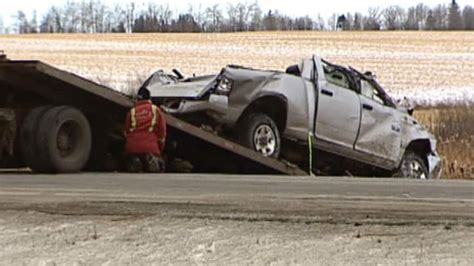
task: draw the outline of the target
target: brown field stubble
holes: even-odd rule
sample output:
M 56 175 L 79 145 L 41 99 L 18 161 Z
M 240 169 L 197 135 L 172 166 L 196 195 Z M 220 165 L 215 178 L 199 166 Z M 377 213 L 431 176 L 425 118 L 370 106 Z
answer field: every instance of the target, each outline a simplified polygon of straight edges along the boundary
M 474 108 L 471 106 L 440 106 L 435 108 L 419 110 L 415 112 L 415 116 L 426 126 L 431 130 L 438 140 L 438 150 L 443 159 L 443 177 L 452 178 L 474 179 Z
M 15 35 L 0 36 L 0 50 L 5 50 L 9 57 L 16 59 L 38 59 L 89 77 L 113 84 L 122 84 L 137 74 L 148 74 L 160 68 L 168 71 L 177 68 L 187 75 L 194 73 L 199 74 L 216 73 L 227 64 L 238 64 L 258 68 L 266 68 L 283 70 L 288 66 L 300 62 L 301 58 L 317 54 L 332 62 L 352 66 L 364 70 L 370 70 L 377 74 L 379 81 L 392 93 L 400 95 L 417 91 L 417 95 L 423 96 L 423 90 L 474 87 L 474 32 L 276 32 L 264 33 L 251 33 L 205 34 L 69 34 Z
M 12 35 L 0 36 L 0 50 L 4 50 L 11 59 L 41 60 L 56 66 L 123 90 L 132 91 L 137 79 L 142 79 L 157 69 L 169 70 L 177 68 L 187 75 L 194 74 L 216 73 L 226 64 L 238 64 L 257 68 L 284 69 L 288 66 L 299 62 L 301 58 L 317 53 L 329 61 L 375 72 L 381 83 L 390 93 L 399 97 L 406 95 L 422 99 L 419 103 L 430 105 L 430 96 L 443 100 L 444 96 L 462 89 L 464 92 L 456 97 L 458 101 L 474 101 L 463 93 L 474 89 L 474 32 L 280 32 L 258 33 L 200 34 L 68 34 Z M 474 112 L 472 107 L 436 107 L 418 112 L 418 116 L 435 134 L 439 141 L 439 149 L 444 159 L 445 176 L 452 178 L 474 178 L 474 153 L 471 149 L 473 144 Z M 435 91 L 426 97 L 429 90 Z

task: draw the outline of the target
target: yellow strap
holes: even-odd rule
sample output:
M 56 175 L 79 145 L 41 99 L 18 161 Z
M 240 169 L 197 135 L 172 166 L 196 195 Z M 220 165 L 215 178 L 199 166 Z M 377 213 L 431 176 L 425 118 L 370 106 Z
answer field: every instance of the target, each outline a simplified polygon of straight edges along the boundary
M 136 110 L 137 109 L 133 108 L 131 110 L 131 125 L 130 132 L 132 132 L 136 130 L 137 123 L 136 114 Z
M 157 107 L 158 106 L 152 105 L 152 112 L 153 116 L 149 130 L 149 132 L 153 132 L 154 129 L 157 123 L 158 116 Z
M 309 163 L 309 174 L 310 176 L 314 176 L 313 169 L 313 149 L 312 140 L 313 136 L 312 132 L 309 132 L 308 135 L 308 139 L 309 157 L 308 159 Z

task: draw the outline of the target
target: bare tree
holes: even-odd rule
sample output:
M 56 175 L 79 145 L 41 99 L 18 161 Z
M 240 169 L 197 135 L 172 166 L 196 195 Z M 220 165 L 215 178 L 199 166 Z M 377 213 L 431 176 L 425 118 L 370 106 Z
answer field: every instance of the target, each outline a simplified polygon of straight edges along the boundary
M 354 17 L 349 11 L 346 16 L 346 20 L 344 26 L 344 30 L 354 30 Z
M 66 23 L 65 20 L 65 16 L 60 8 L 56 7 L 57 6 L 52 6 L 46 13 L 43 17 L 39 26 L 40 32 L 57 33 L 61 33 L 65 32 L 65 28 L 64 27 Z
M 106 27 L 108 18 L 107 17 L 108 10 L 107 6 L 98 1 L 95 6 L 95 26 L 96 32 L 101 32 L 101 33 L 105 32 Z
M 108 22 L 106 30 L 106 32 L 126 32 L 125 26 L 126 22 L 126 14 L 124 9 L 118 4 L 117 3 L 113 9 L 108 11 Z
M 250 16 L 250 23 L 249 30 L 252 31 L 257 31 L 262 29 L 262 15 L 263 13 L 261 9 L 257 3 L 256 2 L 254 6 L 252 9 Z
M 466 30 L 474 30 L 474 8 L 470 6 L 465 6 L 465 7 L 463 10 L 462 14 L 464 26 L 465 31 Z M 0 22 L 1 24 L 1 20 L 0 18 Z
M 193 23 L 196 23 L 199 27 L 200 31 L 206 27 L 206 20 L 205 11 L 200 3 L 197 8 L 193 8 L 195 7 L 191 5 L 189 7 L 189 12 L 188 12 L 193 18 Z M 193 29 L 196 30 L 196 28 Z
M 363 26 L 364 24 L 364 30 L 380 30 L 381 25 L 381 21 L 382 13 L 380 10 L 380 8 L 369 8 L 368 11 L 368 15 L 364 19 Z
M 208 26 L 208 30 L 212 32 L 220 32 L 221 30 L 221 25 L 223 21 L 223 17 L 222 12 L 219 5 L 218 4 L 214 4 L 213 6 L 207 8 L 205 13 L 206 13 L 207 22 Z
M 405 28 L 408 30 L 417 30 L 418 28 L 418 24 L 416 20 L 416 11 L 414 7 L 411 7 L 408 9 L 407 18 L 405 22 Z
M 434 29 L 438 30 L 442 30 L 447 29 L 447 21 L 448 15 L 448 11 L 447 6 L 439 4 L 441 5 L 436 6 L 434 10 L 433 11 L 433 15 L 435 20 L 435 24 Z
M 430 30 L 459 29 L 474 30 L 474 12 L 472 6 L 467 6 L 461 11 L 455 0 L 449 6 L 439 5 L 431 9 L 422 3 L 404 10 L 399 6 L 391 6 L 382 10 L 378 8 L 369 8 L 367 14 L 355 13 L 329 17 L 326 22 L 319 14 L 315 19 L 308 16 L 302 17 L 293 17 L 271 10 L 265 13 L 261 9 L 256 0 L 250 0 L 235 4 L 203 6 L 190 6 L 187 12 L 173 14 L 168 5 L 161 5 L 149 0 L 148 4 L 144 4 L 136 6 L 132 1 L 127 4 L 105 5 L 102 0 L 66 0 L 61 6 L 53 6 L 46 12 L 42 14 L 39 27 L 35 14 L 29 20 L 24 12 L 19 11 L 15 19 L 14 30 L 23 33 L 46 32 L 81 32 L 85 33 L 108 32 L 178 32 L 182 31 L 191 32 L 223 32 L 269 30 L 316 30 L 335 29 L 336 25 L 343 30 L 378 30 L 382 29 L 393 30 Z M 5 27 L 0 18 L 0 33 L 5 32 Z
M 290 30 L 303 30 L 307 31 L 309 30 L 313 30 L 314 26 L 314 22 L 313 21 L 309 16 L 305 16 L 305 17 L 296 18 L 294 21 L 290 18 L 287 18 L 290 20 L 288 21 L 290 24 Z
M 229 3 L 227 7 L 227 15 L 228 31 L 233 31 L 234 33 L 237 29 L 237 9 L 234 5 Z
M 399 30 L 403 28 L 403 23 L 405 19 L 405 10 L 399 6 L 388 6 L 383 12 L 384 20 L 386 29 L 391 30 Z
M 450 30 L 459 30 L 463 29 L 463 23 L 459 6 L 456 2 L 456 0 L 452 0 L 452 2 L 449 8 L 448 19 L 448 26 Z
M 161 6 L 160 7 L 160 13 L 159 18 L 161 25 L 161 30 L 165 32 L 167 32 L 170 30 L 169 27 L 172 17 L 173 14 L 168 5 L 163 5 Z
M 430 10 L 429 7 L 421 3 L 417 5 L 415 9 L 416 19 L 418 29 L 422 29 L 426 26 L 424 24 L 428 16 L 429 10 Z
M 354 24 L 353 22 L 354 26 L 353 25 L 354 29 L 355 30 L 362 30 L 362 23 L 363 25 L 362 19 L 363 17 L 361 13 L 355 13 L 354 18 Z
M 29 23 L 30 30 L 28 31 L 31 33 L 37 33 L 39 32 L 39 28 L 37 20 L 37 12 L 38 11 L 34 10 L 32 16 L 32 17 Z
M 258 6 L 257 2 L 249 4 L 245 3 L 245 4 L 241 3 L 237 4 L 235 8 L 237 19 L 237 31 L 247 31 L 250 29 L 251 19 L 252 18 L 254 13 Z
M 3 18 L 0 14 L 0 34 L 4 34 L 5 33 L 4 26 Z
M 271 10 L 269 10 L 267 14 L 264 16 L 263 21 L 263 30 L 270 31 L 275 31 L 279 29 L 278 22 L 278 12 L 275 12 L 275 13 Z
M 328 25 L 328 28 L 333 31 L 335 31 L 337 28 L 337 17 L 335 13 L 333 15 L 329 17 L 327 21 Z
M 326 25 L 325 24 L 324 18 L 319 14 L 318 13 L 317 26 L 319 29 L 319 30 L 323 31 L 321 30 L 325 30 Z
M 66 33 L 72 33 L 80 31 L 80 30 L 81 13 L 77 11 L 81 10 L 81 8 L 80 4 L 71 1 L 67 1 L 63 8 L 57 8 L 59 14 L 59 18 L 61 22 L 62 27 Z
M 434 18 L 433 12 L 434 11 L 430 10 L 427 17 L 425 25 L 425 29 L 429 30 L 433 30 L 435 29 L 436 21 L 435 16 Z
M 28 33 L 30 32 L 30 28 L 29 23 L 26 16 L 24 12 L 19 10 L 18 12 L 17 10 L 16 21 L 16 26 L 17 32 L 21 34 Z
M 126 6 L 125 13 L 125 19 L 126 23 L 125 24 L 125 28 L 127 33 L 132 33 L 133 27 L 134 29 L 135 15 L 135 4 L 132 2 Z
M 158 6 L 155 3 L 149 2 L 145 14 L 144 31 L 147 32 L 155 32 L 159 30 L 159 23 L 158 19 L 160 11 Z

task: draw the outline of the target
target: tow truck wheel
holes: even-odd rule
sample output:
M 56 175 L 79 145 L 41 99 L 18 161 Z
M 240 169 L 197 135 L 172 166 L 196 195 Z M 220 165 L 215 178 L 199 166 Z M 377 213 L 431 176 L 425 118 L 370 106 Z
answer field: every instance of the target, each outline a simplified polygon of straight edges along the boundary
M 37 130 L 39 126 L 40 121 L 42 117 L 48 110 L 52 108 L 51 106 L 41 106 L 31 110 L 27 115 L 21 127 L 20 132 L 20 149 L 23 161 L 27 166 L 33 169 L 37 169 L 41 167 L 37 159 L 38 152 L 37 141 Z
M 262 154 L 263 156 L 268 157 L 278 158 L 280 151 L 281 140 L 277 125 L 275 123 L 270 117 L 264 114 L 260 113 L 253 113 L 244 118 L 242 122 L 239 127 L 240 132 L 239 137 L 240 143 L 245 146 L 250 148 Z
M 66 106 L 60 106 L 51 109 L 44 114 L 40 122 L 38 133 L 38 161 L 42 163 L 42 167 L 33 170 L 40 172 L 70 173 L 81 171 L 88 161 L 92 143 L 92 137 L 89 123 L 85 116 L 78 110 L 74 108 Z
M 400 167 L 398 171 L 395 173 L 394 177 L 408 178 L 413 179 L 429 179 L 430 177 L 429 172 L 426 165 L 424 161 L 420 156 L 415 153 L 409 151 L 405 154 Z

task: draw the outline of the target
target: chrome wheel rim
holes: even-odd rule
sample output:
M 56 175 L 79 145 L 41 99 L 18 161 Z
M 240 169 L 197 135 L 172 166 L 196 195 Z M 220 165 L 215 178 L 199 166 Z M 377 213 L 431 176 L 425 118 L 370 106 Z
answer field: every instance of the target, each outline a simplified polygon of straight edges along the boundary
M 420 162 L 419 162 L 416 160 L 412 160 L 410 161 L 406 161 L 404 164 L 404 177 L 415 179 L 427 179 L 426 173 L 423 171 L 423 167 Z
M 276 138 L 275 134 L 272 129 L 269 125 L 261 125 L 256 128 L 256 129 L 254 133 L 254 146 L 256 151 L 260 153 L 266 157 L 273 155 L 276 149 Z

